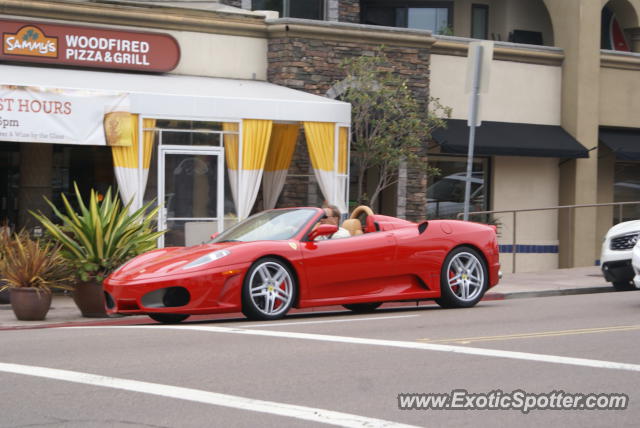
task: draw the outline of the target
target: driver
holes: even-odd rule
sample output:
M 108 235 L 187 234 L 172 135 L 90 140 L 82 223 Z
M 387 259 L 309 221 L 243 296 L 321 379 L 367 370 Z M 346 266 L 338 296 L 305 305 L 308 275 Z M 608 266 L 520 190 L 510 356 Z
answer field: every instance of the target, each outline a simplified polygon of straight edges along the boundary
M 329 237 L 324 236 L 316 238 L 316 240 L 346 238 L 351 236 L 349 232 L 345 229 L 339 226 L 339 222 L 341 217 L 341 214 L 338 208 L 334 205 L 329 205 L 323 208 L 325 215 L 322 219 L 321 217 L 319 224 L 330 224 L 338 226 L 338 231 Z

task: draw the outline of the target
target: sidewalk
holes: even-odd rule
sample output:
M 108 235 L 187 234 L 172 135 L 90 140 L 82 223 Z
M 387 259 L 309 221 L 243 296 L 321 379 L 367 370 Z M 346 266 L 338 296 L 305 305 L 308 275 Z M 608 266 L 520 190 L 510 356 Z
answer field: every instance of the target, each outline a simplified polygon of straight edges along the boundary
M 485 295 L 485 300 L 499 300 L 503 299 L 537 297 L 604 292 L 614 292 L 613 287 L 603 279 L 600 268 L 596 266 L 567 269 L 563 269 L 541 272 L 505 274 L 500 283 Z M 155 322 L 146 316 L 136 316 L 109 318 L 83 318 L 69 295 L 54 295 L 52 306 L 44 321 L 17 321 L 9 304 L 0 304 L 0 330 L 32 328 L 43 328 L 67 326 L 120 325 L 150 324 Z M 243 319 L 243 314 L 204 315 L 192 317 L 188 320 L 206 320 Z M 291 313 L 317 312 L 325 312 L 331 310 L 343 310 L 342 307 L 333 306 L 300 310 L 292 310 Z M 385 306 L 415 306 L 415 303 L 390 303 Z M 427 302 L 420 304 L 431 304 Z

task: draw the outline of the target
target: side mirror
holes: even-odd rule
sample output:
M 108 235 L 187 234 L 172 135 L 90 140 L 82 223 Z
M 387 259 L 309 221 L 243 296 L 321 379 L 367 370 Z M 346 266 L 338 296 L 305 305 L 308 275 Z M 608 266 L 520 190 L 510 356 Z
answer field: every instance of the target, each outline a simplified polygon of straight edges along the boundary
M 216 232 L 212 234 L 211 233 L 210 238 L 212 240 L 214 239 L 221 233 L 217 232 Z
M 309 234 L 309 240 L 313 241 L 320 236 L 328 236 L 332 235 L 338 231 L 338 226 L 329 224 L 321 224 L 312 230 Z

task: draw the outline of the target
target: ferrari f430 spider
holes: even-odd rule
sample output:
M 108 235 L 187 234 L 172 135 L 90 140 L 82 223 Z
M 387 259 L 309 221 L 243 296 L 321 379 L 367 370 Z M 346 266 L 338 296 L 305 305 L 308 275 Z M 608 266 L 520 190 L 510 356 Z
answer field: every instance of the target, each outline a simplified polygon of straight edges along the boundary
M 454 220 L 433 220 L 417 223 L 373 213 L 369 207 L 357 207 L 342 227 L 349 231 L 350 237 L 330 239 L 339 227 L 320 222 L 326 212 L 318 208 L 292 208 L 268 210 L 255 215 L 216 236 L 210 242 L 196 246 L 163 248 L 140 255 L 113 272 L 104 282 L 107 310 L 111 314 L 146 314 L 156 321 L 167 323 L 179 322 L 194 314 L 209 314 L 242 311 L 249 319 L 271 320 L 281 318 L 293 307 L 300 308 L 331 305 L 341 305 L 355 312 L 373 311 L 384 302 L 434 300 L 442 307 L 472 307 L 479 301 L 487 290 L 499 282 L 499 255 L 495 226 Z

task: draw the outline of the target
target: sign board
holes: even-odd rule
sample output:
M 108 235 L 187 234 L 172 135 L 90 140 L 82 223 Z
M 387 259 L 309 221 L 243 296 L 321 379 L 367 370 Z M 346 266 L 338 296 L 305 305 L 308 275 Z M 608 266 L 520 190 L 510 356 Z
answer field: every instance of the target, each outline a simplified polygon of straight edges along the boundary
M 113 134 L 111 122 L 120 115 L 129 115 L 129 94 L 81 90 L 67 90 L 32 87 L 1 85 L 0 90 L 0 141 L 95 145 L 106 145 L 105 132 L 105 123 Z
M 180 49 L 176 40 L 170 35 L 162 33 L 136 32 L 48 23 L 0 19 L 0 26 L 2 34 L 2 49 L 0 53 L 0 60 L 67 65 L 96 68 L 160 72 L 168 72 L 176 67 L 180 58 Z
M 480 69 L 481 71 L 479 85 L 479 93 L 487 93 L 489 89 L 491 64 L 492 64 L 494 43 L 491 41 L 479 41 L 469 43 L 466 76 L 465 93 L 471 93 L 472 89 L 473 75 L 474 70 L 473 65 L 475 60 L 474 56 L 477 51 L 473 46 L 482 46 L 482 56 L 480 60 Z

